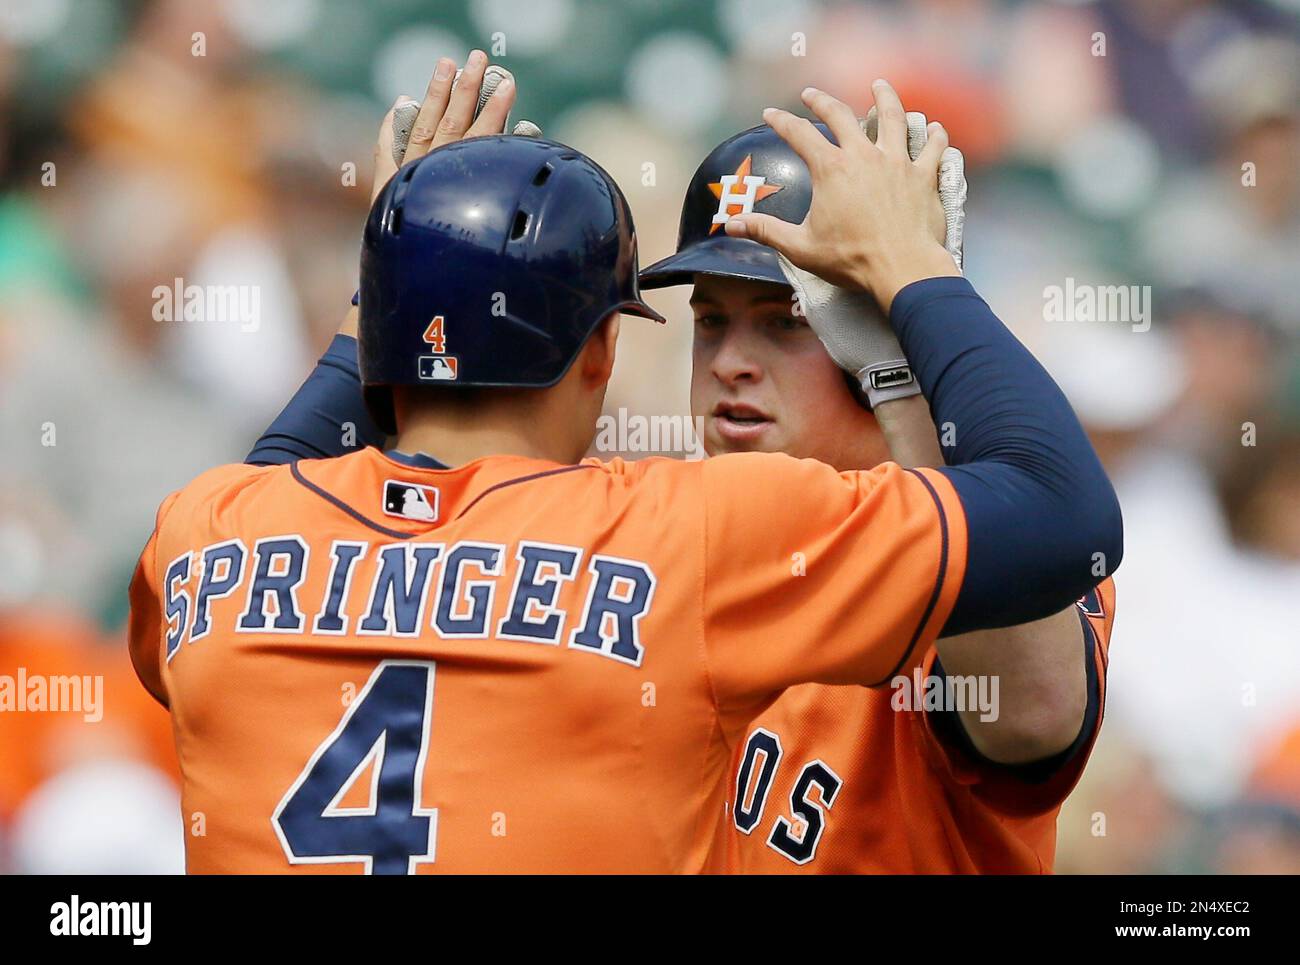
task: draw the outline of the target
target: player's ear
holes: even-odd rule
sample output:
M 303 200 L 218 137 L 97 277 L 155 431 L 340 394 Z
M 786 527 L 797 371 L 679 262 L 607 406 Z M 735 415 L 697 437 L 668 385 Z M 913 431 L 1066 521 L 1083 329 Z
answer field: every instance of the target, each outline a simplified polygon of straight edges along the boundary
M 584 349 L 582 359 L 584 380 L 593 386 L 603 386 L 611 377 L 615 360 L 617 341 L 621 319 L 617 313 L 613 313 L 603 320 L 593 333 Z
M 603 323 L 602 333 L 606 340 L 606 350 L 608 362 L 609 374 L 612 374 L 616 353 L 617 342 L 620 330 L 621 318 L 619 314 L 615 313 L 610 315 Z

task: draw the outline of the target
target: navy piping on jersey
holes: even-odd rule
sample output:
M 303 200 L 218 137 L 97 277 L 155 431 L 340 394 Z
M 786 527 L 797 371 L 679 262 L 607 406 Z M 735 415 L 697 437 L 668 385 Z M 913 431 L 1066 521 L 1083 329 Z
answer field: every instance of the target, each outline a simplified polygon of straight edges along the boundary
M 941 539 L 941 548 L 938 571 L 933 591 L 920 621 L 908 645 L 907 649 L 893 669 L 881 680 L 868 686 L 879 686 L 897 675 L 903 666 L 907 662 L 931 617 L 941 595 L 947 568 L 949 544 L 948 523 L 943 505 L 937 493 L 927 478 L 922 474 L 911 468 L 906 471 L 917 477 L 923 484 L 933 499 L 939 516 Z
M 290 463 L 290 468 L 294 479 L 306 488 L 333 505 L 357 521 L 376 531 L 388 536 L 400 539 L 409 539 L 418 534 L 414 534 L 388 528 L 368 518 L 330 493 L 306 479 L 301 473 L 297 462 Z
M 306 488 L 327 501 L 360 523 L 385 535 L 401 539 L 409 539 L 419 535 L 392 529 L 370 519 L 332 494 L 306 479 L 300 471 L 298 463 L 294 462 L 289 466 L 294 479 Z M 547 470 L 494 484 L 475 497 L 455 518 L 460 519 L 484 497 L 503 488 L 555 475 L 583 469 L 596 469 L 600 467 L 590 464 L 579 464 Z M 423 453 L 412 455 L 391 450 L 387 455 L 404 464 L 418 468 L 449 468 Z
M 460 519 L 482 499 L 486 496 L 502 488 L 554 475 L 585 469 L 599 469 L 599 466 L 591 464 L 578 464 L 547 470 L 495 484 L 476 496 L 455 518 Z
M 445 470 L 451 468 L 423 452 L 418 452 L 414 454 L 408 454 L 396 449 L 386 450 L 385 455 L 392 460 L 414 468 Z

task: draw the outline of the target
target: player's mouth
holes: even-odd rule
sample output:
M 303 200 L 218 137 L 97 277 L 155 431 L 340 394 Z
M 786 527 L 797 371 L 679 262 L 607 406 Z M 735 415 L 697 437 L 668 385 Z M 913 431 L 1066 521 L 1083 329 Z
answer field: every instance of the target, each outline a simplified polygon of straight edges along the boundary
M 753 443 L 775 422 L 768 414 L 753 406 L 740 403 L 729 403 L 723 402 L 714 407 L 712 416 L 713 426 L 719 437 L 730 443 Z

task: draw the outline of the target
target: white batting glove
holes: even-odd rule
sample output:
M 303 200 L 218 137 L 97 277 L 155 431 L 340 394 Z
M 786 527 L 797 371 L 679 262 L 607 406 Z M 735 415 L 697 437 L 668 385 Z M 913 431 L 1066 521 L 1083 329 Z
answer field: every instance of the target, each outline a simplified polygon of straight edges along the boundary
M 882 402 L 917 394 L 920 389 L 895 333 L 873 297 L 866 291 L 842 288 L 796 266 L 778 252 L 782 272 L 797 294 L 798 306 L 836 364 L 855 375 L 873 407 Z

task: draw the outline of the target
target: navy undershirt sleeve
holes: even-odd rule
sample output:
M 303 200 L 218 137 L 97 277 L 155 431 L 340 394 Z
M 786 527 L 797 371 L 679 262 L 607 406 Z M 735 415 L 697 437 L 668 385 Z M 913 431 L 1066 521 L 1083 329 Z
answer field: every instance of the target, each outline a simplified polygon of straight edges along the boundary
M 912 283 L 895 296 L 889 317 L 929 404 L 944 450 L 947 467 L 940 470 L 955 487 L 966 517 L 968 555 L 963 585 L 943 631 L 944 636 L 1038 620 L 1068 607 L 1119 566 L 1122 552 L 1122 524 L 1116 495 L 1084 431 L 1061 390 L 1029 352 L 998 319 L 965 278 L 943 276 Z
M 276 465 L 303 459 L 333 457 L 368 446 L 382 446 L 386 438 L 370 417 L 363 401 L 357 358 L 357 342 L 353 337 L 337 334 L 308 378 L 254 446 L 244 462 L 253 465 Z M 356 444 L 350 446 L 345 444 L 349 439 Z

